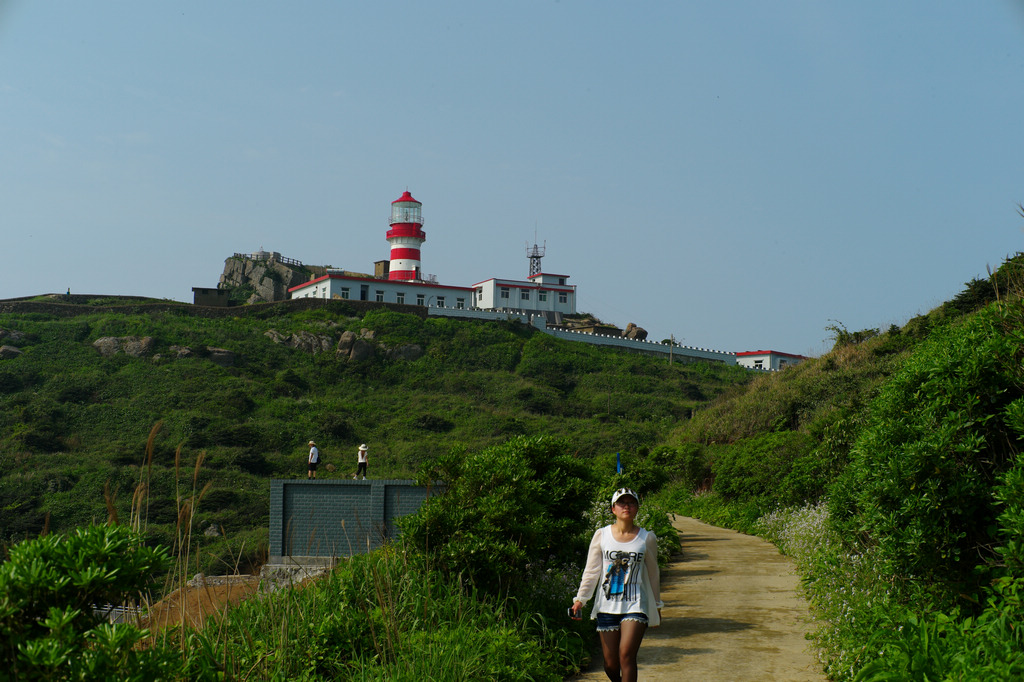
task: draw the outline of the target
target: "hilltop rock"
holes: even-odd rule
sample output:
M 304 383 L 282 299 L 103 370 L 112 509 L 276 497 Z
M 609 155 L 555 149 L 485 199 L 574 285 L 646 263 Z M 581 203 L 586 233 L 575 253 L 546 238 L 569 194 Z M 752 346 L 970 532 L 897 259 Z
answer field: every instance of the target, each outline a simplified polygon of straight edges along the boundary
M 288 296 L 288 289 L 309 280 L 311 272 L 273 259 L 265 260 L 255 260 L 245 257 L 237 256 L 226 259 L 224 270 L 220 278 L 218 287 L 231 289 L 244 286 L 251 287 L 254 293 L 248 298 L 247 303 L 269 302 L 287 300 Z
M 93 346 L 106 358 L 120 353 L 124 353 L 132 357 L 144 357 L 152 355 L 155 344 L 155 339 L 151 337 L 124 336 L 126 337 L 102 337 L 93 342 Z
M 637 326 L 634 323 L 630 322 L 622 333 L 622 336 L 626 338 L 638 340 L 646 340 L 648 334 L 646 330 Z

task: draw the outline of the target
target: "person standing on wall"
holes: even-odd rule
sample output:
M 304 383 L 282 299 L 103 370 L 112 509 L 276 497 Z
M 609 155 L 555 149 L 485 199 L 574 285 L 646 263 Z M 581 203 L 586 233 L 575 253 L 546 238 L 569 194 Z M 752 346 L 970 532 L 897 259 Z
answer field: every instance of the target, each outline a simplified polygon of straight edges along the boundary
M 316 479 L 316 473 L 320 457 L 319 456 L 319 452 L 314 441 L 310 440 L 308 444 L 310 448 L 308 459 L 308 479 L 311 480 Z
M 581 619 L 584 605 L 596 591 L 597 595 L 591 617 L 597 620 L 597 629 L 602 647 L 605 673 L 612 682 L 635 682 L 637 678 L 637 654 L 648 625 L 655 627 L 660 626 L 660 612 L 663 607 L 660 592 L 660 575 L 657 559 L 657 536 L 634 523 L 639 508 L 638 495 L 631 489 L 621 488 L 611 496 L 611 507 L 615 522 L 596 531 L 590 544 L 586 566 L 570 614 L 573 619 Z
M 359 445 L 357 457 L 357 471 L 353 478 L 358 478 L 361 474 L 362 480 L 366 480 L 368 460 L 368 449 L 366 443 Z

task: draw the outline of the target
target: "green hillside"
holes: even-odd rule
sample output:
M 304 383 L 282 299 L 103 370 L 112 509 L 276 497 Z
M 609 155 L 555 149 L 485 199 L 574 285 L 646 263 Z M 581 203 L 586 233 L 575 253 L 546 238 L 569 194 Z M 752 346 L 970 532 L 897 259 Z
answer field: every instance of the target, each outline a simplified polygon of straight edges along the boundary
M 835 347 L 826 355 L 777 374 L 760 376 L 681 424 L 669 439 L 686 475 L 659 495 L 668 508 L 765 536 L 797 560 L 818 621 L 817 639 L 833 679 L 881 680 L 1020 679 L 1024 672 L 1024 638 L 1019 627 L 1024 579 L 1024 307 L 1024 254 L 1006 261 L 990 279 L 970 281 L 956 298 L 900 327 L 851 331 L 833 324 Z
M 246 546 L 246 563 L 257 562 L 267 521 L 269 478 L 305 476 L 306 442 L 313 438 L 335 473 L 320 470 L 323 477 L 350 475 L 359 443 L 370 445 L 371 477 L 413 477 L 424 461 L 457 448 L 475 451 L 517 435 L 564 436 L 572 454 L 587 460 L 622 452 L 626 460 L 642 457 L 661 443 L 677 424 L 723 391 L 749 381 L 749 372 L 733 367 L 675 363 L 552 338 L 522 324 L 429 318 L 380 306 L 358 311 L 351 303 L 329 301 L 264 304 L 219 310 L 154 301 L 93 300 L 77 297 L 72 305 L 44 299 L 5 305 L 0 316 L 0 343 L 22 351 L 0 361 L 0 537 L 6 543 L 49 530 L 64 530 L 108 518 L 103 490 L 107 488 L 122 519 L 128 516 L 134 491 L 144 478 L 149 484 L 145 524 L 152 539 L 172 545 L 181 489 L 191 489 L 195 462 L 203 456 L 194 484 L 205 491 L 196 521 L 200 530 L 215 524 L 222 537 L 207 540 L 219 548 L 209 570 Z M 151 337 L 138 358 L 122 352 L 104 357 L 93 342 L 109 337 Z M 354 361 L 336 353 L 337 342 L 346 330 L 366 338 L 373 357 Z M 316 353 L 273 340 L 316 339 Z M 232 352 L 229 363 L 215 348 Z

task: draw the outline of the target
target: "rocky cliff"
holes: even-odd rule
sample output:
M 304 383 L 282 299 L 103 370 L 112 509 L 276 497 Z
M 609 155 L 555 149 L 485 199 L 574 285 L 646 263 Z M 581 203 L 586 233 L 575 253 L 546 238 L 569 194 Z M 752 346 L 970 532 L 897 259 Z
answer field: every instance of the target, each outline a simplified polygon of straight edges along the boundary
M 218 287 L 233 290 L 232 299 L 240 302 L 253 303 L 288 300 L 288 289 L 298 285 L 324 273 L 324 267 L 287 264 L 274 259 L 260 260 L 236 255 L 226 259 L 224 270 L 219 281 Z

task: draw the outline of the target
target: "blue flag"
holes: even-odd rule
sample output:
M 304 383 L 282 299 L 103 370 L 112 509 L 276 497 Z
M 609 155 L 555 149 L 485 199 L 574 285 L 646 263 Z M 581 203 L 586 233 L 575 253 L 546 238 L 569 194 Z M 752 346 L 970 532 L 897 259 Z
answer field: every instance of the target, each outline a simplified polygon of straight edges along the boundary
M 621 475 L 622 471 L 622 467 L 620 453 L 616 452 L 616 473 Z

